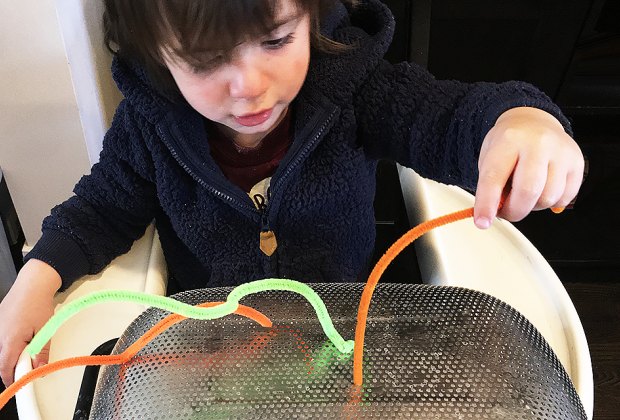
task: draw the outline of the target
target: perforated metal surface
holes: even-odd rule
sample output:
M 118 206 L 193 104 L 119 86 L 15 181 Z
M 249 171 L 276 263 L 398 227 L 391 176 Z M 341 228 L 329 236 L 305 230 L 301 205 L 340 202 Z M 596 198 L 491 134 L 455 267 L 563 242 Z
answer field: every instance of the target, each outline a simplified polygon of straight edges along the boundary
M 379 284 L 374 294 L 366 331 L 364 375 L 364 388 L 361 395 L 352 391 L 352 355 L 341 355 L 324 335 L 312 308 L 301 296 L 288 292 L 267 292 L 245 298 L 242 303 L 257 309 L 272 319 L 274 326 L 269 329 L 236 315 L 213 321 L 186 320 L 172 327 L 142 350 L 129 364 L 104 368 L 99 379 L 90 418 L 102 419 L 275 418 L 383 418 L 448 419 L 586 419 L 583 408 L 567 374 L 546 342 L 529 322 L 509 306 L 485 294 L 458 288 L 417 285 Z M 353 339 L 357 309 L 363 284 L 317 284 L 312 286 L 324 300 L 338 330 L 345 339 Z M 114 353 L 119 353 L 168 313 L 151 308 L 135 320 L 118 342 Z M 175 297 L 191 304 L 224 300 L 231 289 L 220 288 L 185 292 Z

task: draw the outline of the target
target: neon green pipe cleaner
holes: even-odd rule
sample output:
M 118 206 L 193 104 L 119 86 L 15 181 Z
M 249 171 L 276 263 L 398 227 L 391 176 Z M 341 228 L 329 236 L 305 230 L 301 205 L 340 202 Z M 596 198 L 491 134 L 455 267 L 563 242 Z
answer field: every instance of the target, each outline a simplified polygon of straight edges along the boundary
M 85 308 L 101 303 L 115 301 L 129 302 L 158 308 L 190 318 L 202 320 L 210 320 L 226 316 L 236 311 L 240 300 L 245 296 L 265 291 L 275 290 L 288 291 L 300 294 L 307 299 L 314 309 L 325 334 L 341 353 L 349 353 L 353 350 L 354 344 L 353 340 L 345 341 L 335 328 L 323 301 L 313 289 L 304 283 L 287 279 L 263 279 L 240 285 L 234 288 L 228 296 L 226 302 L 216 306 L 207 308 L 200 308 L 166 297 L 137 292 L 118 290 L 101 291 L 90 294 L 64 305 L 43 327 L 34 337 L 26 349 L 31 356 L 38 354 L 44 346 L 63 323 L 68 319 Z

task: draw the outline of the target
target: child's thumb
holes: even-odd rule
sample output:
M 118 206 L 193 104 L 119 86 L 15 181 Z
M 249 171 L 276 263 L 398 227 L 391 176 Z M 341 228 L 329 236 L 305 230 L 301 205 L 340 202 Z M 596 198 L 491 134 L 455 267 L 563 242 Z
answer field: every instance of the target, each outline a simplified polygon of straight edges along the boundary
M 32 361 L 33 368 L 37 368 L 44 365 L 48 363 L 49 359 L 50 343 L 48 342 L 37 355 L 33 358 L 33 363 Z

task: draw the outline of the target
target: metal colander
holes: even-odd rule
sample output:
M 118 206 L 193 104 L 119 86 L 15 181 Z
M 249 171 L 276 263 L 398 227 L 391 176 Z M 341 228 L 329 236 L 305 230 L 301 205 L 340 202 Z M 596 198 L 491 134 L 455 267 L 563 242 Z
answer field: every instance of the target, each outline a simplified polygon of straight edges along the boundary
M 532 324 L 510 306 L 486 294 L 461 288 L 420 285 L 379 284 L 374 293 L 367 323 L 364 359 L 364 385 L 361 393 L 352 391 L 352 354 L 341 354 L 325 336 L 312 307 L 302 296 L 289 292 L 265 292 L 243 298 L 242 303 L 261 311 L 273 321 L 273 328 L 265 328 L 248 319 L 235 315 L 211 321 L 186 320 L 171 327 L 138 353 L 128 364 L 103 367 L 97 384 L 90 416 L 95 419 L 288 418 L 540 419 L 586 419 L 582 405 L 568 376 L 552 350 Z M 312 284 L 313 288 L 323 299 L 338 331 L 347 339 L 353 339 L 357 309 L 364 284 Z M 114 353 L 120 353 L 169 312 L 150 308 L 131 324 L 115 346 Z M 174 297 L 191 304 L 225 300 L 231 288 L 216 288 L 184 292 Z

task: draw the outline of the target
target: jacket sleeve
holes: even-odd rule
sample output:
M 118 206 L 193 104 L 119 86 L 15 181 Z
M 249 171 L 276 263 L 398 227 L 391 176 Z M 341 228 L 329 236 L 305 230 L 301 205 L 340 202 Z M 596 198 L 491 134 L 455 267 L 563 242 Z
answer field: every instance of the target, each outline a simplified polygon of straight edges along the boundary
M 470 84 L 449 80 L 436 80 L 428 71 L 412 63 L 393 65 L 383 61 L 365 84 L 356 101 L 359 126 L 358 137 L 370 156 L 394 160 L 405 166 L 410 167 L 421 175 L 444 183 L 459 185 L 471 191 L 475 189 L 478 176 L 477 161 L 483 139 L 501 114 L 511 108 L 524 106 L 539 108 L 555 116 L 562 124 L 568 134 L 572 135 L 569 122 L 556 105 L 543 93 L 529 83 L 513 81 L 499 84 L 484 82 Z
M 128 251 L 134 241 L 144 233 L 146 227 L 154 217 L 157 204 L 153 175 L 152 158 L 145 145 L 140 131 L 136 127 L 126 102 L 122 102 L 115 115 L 111 128 L 106 134 L 99 162 L 92 167 L 90 174 L 83 177 L 74 188 L 74 195 L 65 202 L 53 208 L 50 215 L 44 219 L 41 238 L 25 258 L 42 260 L 56 269 L 62 278 L 62 291 L 82 275 L 98 273 L 114 258 Z

